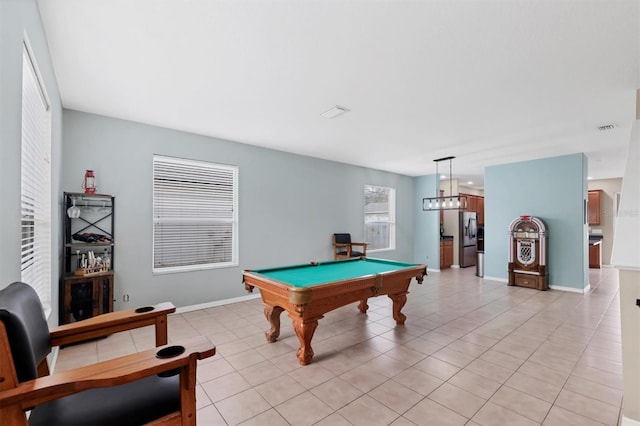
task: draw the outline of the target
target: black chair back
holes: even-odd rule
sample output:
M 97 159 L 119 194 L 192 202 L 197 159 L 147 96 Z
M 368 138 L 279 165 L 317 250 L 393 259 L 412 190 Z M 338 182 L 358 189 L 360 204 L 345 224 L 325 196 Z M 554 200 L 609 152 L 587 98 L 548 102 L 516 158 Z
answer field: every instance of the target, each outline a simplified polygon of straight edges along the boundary
M 340 244 L 351 244 L 351 237 L 349 233 L 334 233 L 335 243 Z
M 0 319 L 6 328 L 15 367 L 19 383 L 37 378 L 37 367 L 51 351 L 50 339 L 48 326 L 39 297 L 32 287 L 24 283 L 14 282 L 0 291 Z

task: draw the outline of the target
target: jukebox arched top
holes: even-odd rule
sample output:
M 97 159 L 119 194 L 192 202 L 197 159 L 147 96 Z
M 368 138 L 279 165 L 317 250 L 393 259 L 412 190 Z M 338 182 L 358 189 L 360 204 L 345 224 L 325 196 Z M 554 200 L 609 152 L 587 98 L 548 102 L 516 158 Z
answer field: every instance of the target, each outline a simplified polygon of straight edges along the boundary
M 519 233 L 518 237 L 525 238 L 529 236 L 524 234 L 531 234 L 530 236 L 533 238 L 539 238 L 539 235 L 546 235 L 546 229 L 545 225 L 542 220 L 536 217 L 524 215 L 516 218 L 512 221 L 509 227 L 510 234 L 515 233 Z
M 537 217 L 524 215 L 516 218 L 511 222 L 509 229 L 509 252 L 508 256 L 509 268 L 509 285 L 516 285 L 546 290 L 547 288 L 547 274 L 546 270 L 547 258 L 546 246 L 547 230 L 543 221 Z

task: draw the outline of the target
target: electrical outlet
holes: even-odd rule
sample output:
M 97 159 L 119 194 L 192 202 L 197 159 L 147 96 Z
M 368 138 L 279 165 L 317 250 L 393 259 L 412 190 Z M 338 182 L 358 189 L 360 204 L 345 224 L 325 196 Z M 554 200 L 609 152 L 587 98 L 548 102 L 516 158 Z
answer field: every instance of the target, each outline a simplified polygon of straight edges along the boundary
M 123 297 L 123 302 L 129 302 L 130 298 L 128 294 L 124 294 Z

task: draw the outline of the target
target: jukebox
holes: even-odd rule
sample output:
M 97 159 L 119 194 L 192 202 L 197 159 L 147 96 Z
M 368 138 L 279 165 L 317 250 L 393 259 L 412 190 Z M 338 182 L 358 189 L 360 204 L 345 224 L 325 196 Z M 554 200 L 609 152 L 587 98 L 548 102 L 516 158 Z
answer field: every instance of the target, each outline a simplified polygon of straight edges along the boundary
M 520 216 L 512 221 L 509 227 L 508 279 L 508 284 L 541 290 L 548 290 L 548 275 L 546 265 L 547 252 L 546 247 L 546 228 L 544 224 L 539 218 L 531 216 Z

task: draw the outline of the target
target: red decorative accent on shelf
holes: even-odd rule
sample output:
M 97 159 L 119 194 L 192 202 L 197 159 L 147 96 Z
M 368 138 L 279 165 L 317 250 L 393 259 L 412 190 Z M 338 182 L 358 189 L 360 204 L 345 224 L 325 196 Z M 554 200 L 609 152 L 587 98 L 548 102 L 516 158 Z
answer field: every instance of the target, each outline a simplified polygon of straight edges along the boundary
M 95 175 L 93 170 L 86 170 L 84 177 L 83 184 L 83 188 L 85 192 L 85 194 L 95 194 L 97 189 L 95 179 Z

